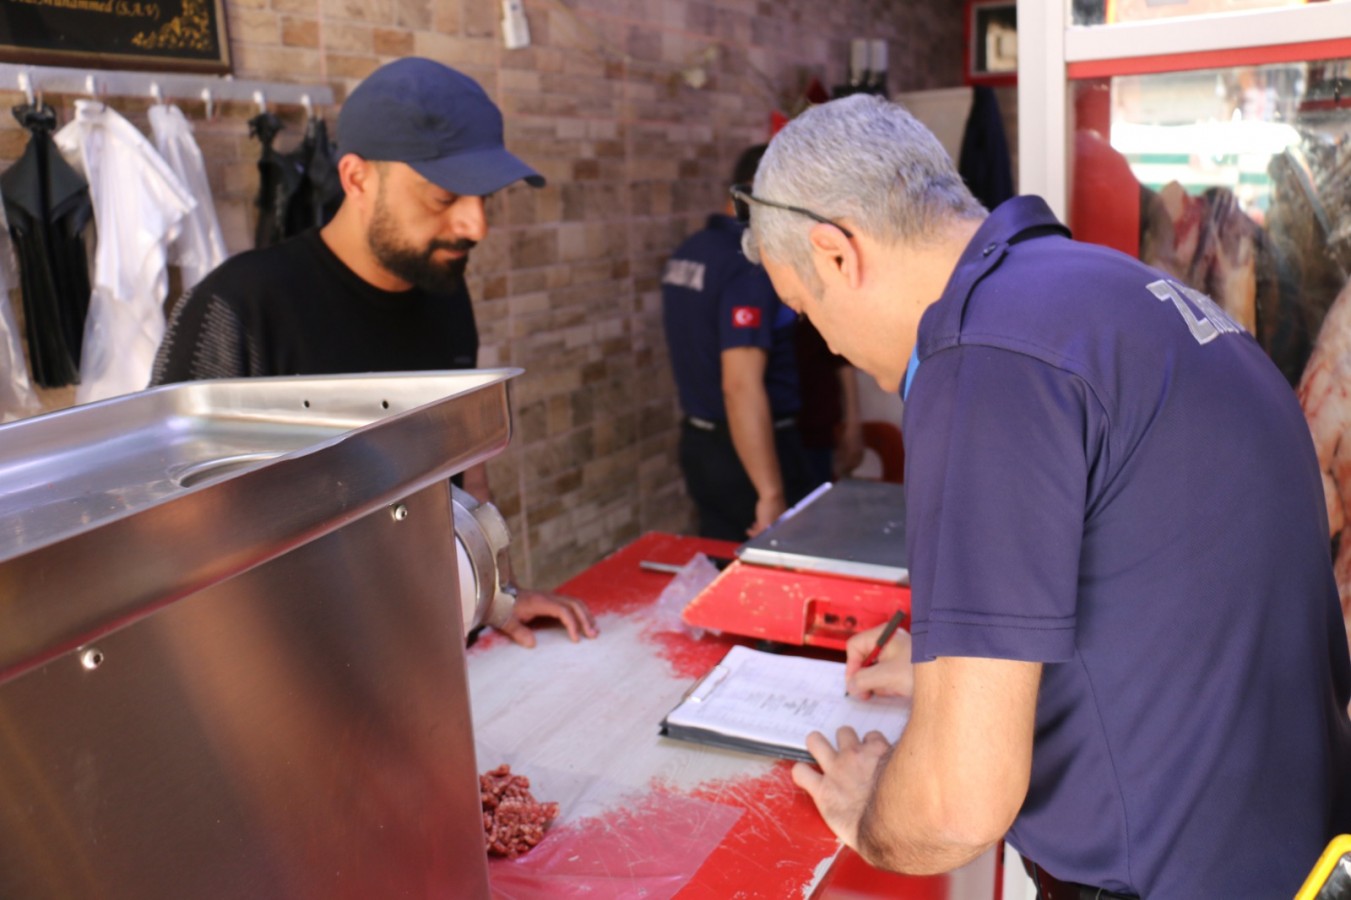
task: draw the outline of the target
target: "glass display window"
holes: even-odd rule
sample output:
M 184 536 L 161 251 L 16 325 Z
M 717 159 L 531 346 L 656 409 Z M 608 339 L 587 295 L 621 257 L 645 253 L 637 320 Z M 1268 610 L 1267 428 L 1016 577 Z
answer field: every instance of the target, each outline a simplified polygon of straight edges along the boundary
M 1079 238 L 1112 246 L 1148 262 L 1215 300 L 1254 335 L 1293 387 L 1308 423 L 1323 480 L 1334 567 L 1348 639 L 1351 635 L 1351 0 L 1062 0 L 1018 0 L 1019 191 L 1042 196 Z
M 1351 274 L 1351 59 L 1124 76 L 1073 82 L 1073 136 L 1069 222 L 1077 238 L 1109 245 L 1141 259 L 1210 296 L 1263 345 L 1292 384 L 1299 383 L 1324 317 Z

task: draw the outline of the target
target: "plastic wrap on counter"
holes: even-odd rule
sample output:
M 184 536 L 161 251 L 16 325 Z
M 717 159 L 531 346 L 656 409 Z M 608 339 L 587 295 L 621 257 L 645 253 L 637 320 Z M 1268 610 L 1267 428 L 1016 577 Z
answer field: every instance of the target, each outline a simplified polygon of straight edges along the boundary
M 696 553 L 680 570 L 662 592 L 653 606 L 653 618 L 656 625 L 670 631 L 683 631 L 698 641 L 705 629 L 688 626 L 680 616 L 686 606 L 718 577 L 719 570 L 706 554 Z
M 645 900 L 665 900 L 676 895 L 710 856 L 742 815 L 739 808 L 674 792 L 626 795 L 618 786 L 601 779 L 571 778 L 565 773 L 535 773 L 550 784 L 561 810 L 560 818 L 546 832 L 542 842 L 516 859 L 491 858 L 488 871 L 495 900 L 558 900 L 575 897 L 600 900 L 641 897 Z

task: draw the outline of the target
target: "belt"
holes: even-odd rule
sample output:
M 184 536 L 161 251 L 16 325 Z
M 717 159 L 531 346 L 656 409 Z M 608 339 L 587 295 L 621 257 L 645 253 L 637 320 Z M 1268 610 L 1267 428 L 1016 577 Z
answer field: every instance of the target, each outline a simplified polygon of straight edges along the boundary
M 699 430 L 713 432 L 727 430 L 727 423 L 693 416 L 687 416 L 683 418 L 683 423 Z M 777 430 L 795 426 L 797 422 L 796 416 L 788 416 L 775 419 L 772 427 Z
M 1030 860 L 1023 858 L 1024 867 L 1037 888 L 1037 900 L 1139 900 L 1133 895 L 1122 894 L 1103 889 L 1059 880 Z

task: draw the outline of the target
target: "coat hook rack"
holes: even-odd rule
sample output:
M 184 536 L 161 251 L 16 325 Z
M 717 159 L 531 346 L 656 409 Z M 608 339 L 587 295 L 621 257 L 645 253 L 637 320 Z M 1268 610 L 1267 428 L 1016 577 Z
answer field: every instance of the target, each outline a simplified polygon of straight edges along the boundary
M 308 110 L 317 105 L 330 105 L 334 103 L 333 89 L 327 85 L 247 80 L 216 76 L 110 70 L 94 73 L 87 69 L 0 63 L 0 91 L 7 88 L 25 93 L 32 91 L 40 103 L 42 92 L 89 96 L 101 99 L 118 96 L 131 97 L 154 96 L 151 85 L 159 85 L 161 100 L 177 99 L 206 101 L 208 107 L 207 118 L 211 117 L 215 103 L 222 101 L 257 102 L 260 95 L 264 104 L 304 105 L 303 98 L 309 97 Z

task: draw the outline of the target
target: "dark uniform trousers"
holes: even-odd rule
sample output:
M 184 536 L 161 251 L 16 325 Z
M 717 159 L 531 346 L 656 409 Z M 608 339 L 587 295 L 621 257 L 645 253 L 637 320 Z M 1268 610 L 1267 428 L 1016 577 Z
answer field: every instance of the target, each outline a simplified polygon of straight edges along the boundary
M 1120 894 L 1102 889 L 1074 883 L 1060 881 L 1026 858 L 1023 859 L 1024 866 L 1037 888 L 1037 900 L 1139 900 L 1131 895 Z
M 758 495 L 736 452 L 726 423 L 688 417 L 682 421 L 679 455 L 688 493 L 698 509 L 699 536 L 739 542 L 747 540 L 747 529 L 753 524 Z M 775 444 L 785 490 L 786 504 L 791 507 L 813 489 L 799 431 L 793 418 L 785 418 L 775 421 Z

